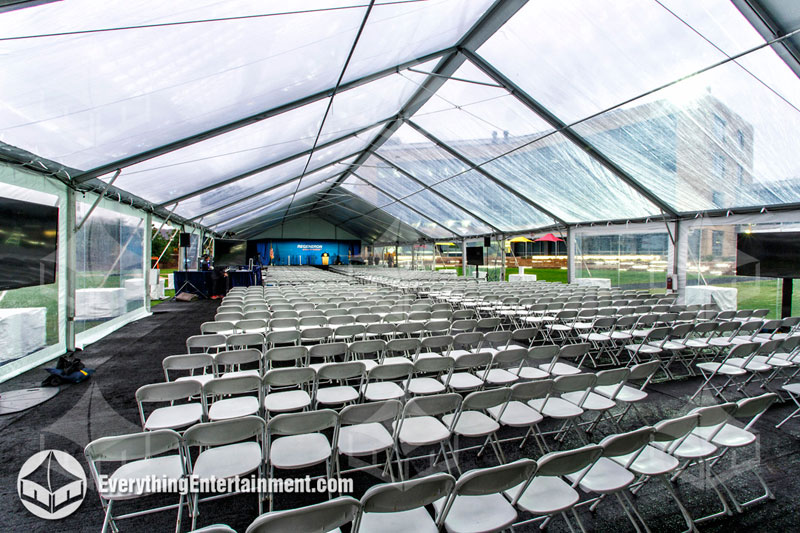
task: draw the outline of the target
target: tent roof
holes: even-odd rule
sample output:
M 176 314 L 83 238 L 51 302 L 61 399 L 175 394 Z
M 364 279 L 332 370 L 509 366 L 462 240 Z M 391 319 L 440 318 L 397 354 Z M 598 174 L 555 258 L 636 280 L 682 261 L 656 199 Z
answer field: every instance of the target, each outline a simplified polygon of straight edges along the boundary
M 800 10 L 790 3 L 767 0 L 568 2 L 527 2 L 523 0 L 309 0 L 301 4 L 256 0 L 141 2 L 74 0 L 70 2 L 18 2 L 0 12 L 0 54 L 4 75 L 0 87 L 0 158 L 51 174 L 76 187 L 110 192 L 141 206 L 214 231 L 246 237 L 311 212 L 371 242 L 447 239 L 537 230 L 592 222 L 687 216 L 695 213 L 800 205 L 800 158 L 791 139 L 800 126 Z

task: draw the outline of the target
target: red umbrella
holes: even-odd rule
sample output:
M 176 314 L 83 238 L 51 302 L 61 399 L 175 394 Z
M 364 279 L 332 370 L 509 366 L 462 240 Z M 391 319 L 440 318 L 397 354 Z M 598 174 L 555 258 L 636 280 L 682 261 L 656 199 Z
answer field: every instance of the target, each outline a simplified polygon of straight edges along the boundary
M 535 238 L 533 242 L 545 241 L 548 242 L 565 242 L 564 240 L 555 236 L 551 233 L 549 233 L 541 237 L 536 239 Z

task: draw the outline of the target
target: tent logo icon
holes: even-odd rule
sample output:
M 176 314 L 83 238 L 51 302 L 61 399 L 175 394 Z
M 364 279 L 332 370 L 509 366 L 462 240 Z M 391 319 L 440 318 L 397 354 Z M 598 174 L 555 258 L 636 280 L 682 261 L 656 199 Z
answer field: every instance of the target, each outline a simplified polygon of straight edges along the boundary
M 62 451 L 50 449 L 39 452 L 30 457 L 22 466 L 19 472 L 17 482 L 18 495 L 26 509 L 39 518 L 54 520 L 68 516 L 77 510 L 83 501 L 87 488 L 85 471 L 79 462 L 72 456 Z

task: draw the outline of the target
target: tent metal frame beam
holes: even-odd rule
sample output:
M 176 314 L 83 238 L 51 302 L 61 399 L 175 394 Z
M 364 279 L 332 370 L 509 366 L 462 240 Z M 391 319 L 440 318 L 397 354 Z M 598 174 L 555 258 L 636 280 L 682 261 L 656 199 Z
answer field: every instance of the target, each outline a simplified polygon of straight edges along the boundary
M 545 208 L 502 181 L 454 149 L 420 126 L 409 119 L 405 122 L 436 145 L 444 150 L 454 157 L 458 159 L 473 170 L 478 172 L 485 178 L 499 186 L 519 199 L 560 224 L 568 227 L 568 223 Z
M 318 143 L 331 109 L 334 100 L 340 89 L 342 81 L 368 21 L 376 0 L 370 0 L 358 30 L 355 36 L 336 83 L 332 90 L 331 96 L 328 100 L 326 108 L 321 120 L 317 134 L 311 148 L 309 156 L 302 174 L 305 175 Z M 302 182 L 302 175 L 283 216 L 281 223 L 284 221 L 294 201 L 295 196 Z
M 676 216 L 677 212 L 673 208 L 644 186 L 608 158 L 599 150 L 582 136 L 578 134 L 568 125 L 562 121 L 508 78 L 478 55 L 466 49 L 462 51 L 470 61 L 495 81 L 503 86 L 511 94 L 568 139 L 619 179 L 635 190 L 663 212 L 671 216 Z
M 429 191 L 441 199 L 445 201 L 448 205 L 452 205 L 461 210 L 499 233 L 503 231 L 477 214 L 463 206 L 455 203 L 438 191 L 434 189 L 434 185 L 428 185 L 418 179 L 393 163 L 389 160 L 377 153 L 372 155 L 381 160 L 397 171 L 423 188 L 419 191 L 412 193 L 409 197 L 424 190 Z M 386 193 L 386 190 L 375 184 L 370 184 L 382 191 Z M 401 201 L 409 196 L 398 198 Z M 356 174 L 357 170 L 351 173 Z
M 78 174 L 73 178 L 73 182 L 79 184 L 94 178 L 104 175 L 117 169 L 127 167 L 180 149 L 185 147 L 241 128 L 264 120 L 317 101 L 332 96 L 333 88 L 329 88 L 319 92 L 222 125 L 184 138 L 95 168 Z M 342 84 L 338 90 L 342 91 L 357 87 L 398 72 L 407 68 L 433 60 L 453 52 L 454 46 L 413 59 Z
M 734 5 L 766 41 L 771 41 L 784 35 L 792 30 L 785 28 L 777 19 L 774 14 L 764 6 L 760 0 L 731 0 Z M 787 39 L 773 45 L 773 49 L 777 54 L 796 75 L 800 78 L 800 51 L 792 41 Z
M 242 198 L 226 204 L 222 206 L 193 217 L 191 220 L 195 221 L 201 218 L 218 212 L 236 205 L 293 182 L 302 178 L 303 173 L 283 182 L 267 187 Z M 360 150 L 331 162 L 313 171 L 316 172 L 340 163 L 345 160 L 361 153 Z M 282 199 L 292 193 L 288 193 L 287 195 L 282 196 L 277 199 Z
M 443 58 L 401 110 L 397 119 L 387 125 L 385 129 L 354 163 L 356 168 L 367 160 L 385 141 L 389 139 L 402 124 L 404 117 L 411 116 L 419 110 L 457 70 L 465 60 L 465 56 L 456 52 L 460 49 L 476 49 L 490 37 L 526 4 L 528 0 L 495 0 L 495 2 L 462 38 Z M 346 174 L 328 190 L 332 189 L 348 178 Z

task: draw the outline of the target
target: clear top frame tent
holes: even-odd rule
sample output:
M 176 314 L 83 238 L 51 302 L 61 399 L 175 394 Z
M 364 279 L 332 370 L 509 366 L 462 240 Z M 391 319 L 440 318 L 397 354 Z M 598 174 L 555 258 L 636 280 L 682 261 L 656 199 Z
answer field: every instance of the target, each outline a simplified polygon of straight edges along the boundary
M 52 302 L 45 344 L 54 353 L 104 326 L 76 326 L 69 309 L 82 285 L 137 290 L 131 279 L 149 278 L 149 227 L 167 222 L 194 233 L 195 251 L 208 236 L 230 235 L 247 240 L 298 218 L 317 216 L 372 245 L 414 243 L 555 231 L 568 238 L 570 277 L 592 275 L 586 259 L 597 246 L 624 250 L 623 241 L 637 234 L 637 246 L 663 248 L 665 275 L 675 275 L 679 288 L 704 277 L 729 247 L 724 227 L 793 228 L 800 218 L 800 154 L 796 140 L 800 125 L 800 11 L 796 3 L 773 0 L 644 0 L 544 2 L 517 0 L 372 0 L 107 2 L 37 1 L 0 2 L 0 178 L 5 196 L 25 198 L 44 194 L 44 201 L 61 206 L 59 281 L 55 289 L 20 288 Z M 119 308 L 120 323 L 148 308 L 145 290 L 140 300 Z M 27 295 L 10 291 L 0 306 L 23 307 Z M 115 259 L 103 264 L 102 242 Z

